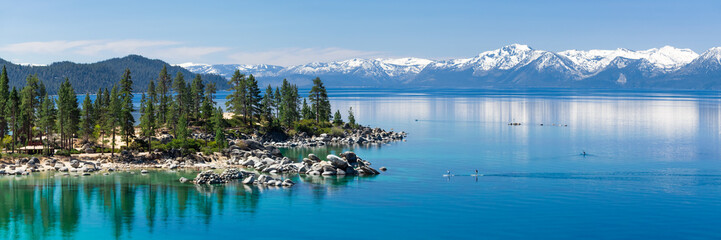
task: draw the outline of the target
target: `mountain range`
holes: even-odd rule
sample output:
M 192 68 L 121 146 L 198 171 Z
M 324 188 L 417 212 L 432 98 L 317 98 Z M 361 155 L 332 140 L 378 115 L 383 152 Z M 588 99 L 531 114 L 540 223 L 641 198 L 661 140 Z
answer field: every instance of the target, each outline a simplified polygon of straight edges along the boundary
M 286 67 L 262 64 L 258 65 L 220 64 L 213 65 L 207 64 L 184 63 L 177 65 L 195 73 L 214 74 L 229 78 L 236 69 L 245 74 L 253 74 L 261 84 L 277 84 L 286 79 L 301 86 L 309 86 L 313 78 L 320 77 L 328 86 L 339 87 L 386 87 L 391 88 L 434 87 L 457 88 L 543 88 L 550 87 L 573 88 L 620 88 L 643 89 L 721 89 L 721 47 L 711 48 L 700 55 L 689 49 L 682 49 L 669 46 L 638 51 L 620 48 L 615 50 L 571 50 L 555 52 L 534 49 L 526 45 L 512 44 L 498 49 L 484 52 L 469 58 L 441 60 L 433 60 L 418 58 L 392 58 L 362 59 L 358 58 L 333 62 L 317 62 Z
M 125 69 L 130 68 L 134 91 L 141 92 L 146 90 L 150 80 L 157 79 L 162 66 L 168 66 L 168 73 L 174 78 L 177 72 L 182 72 L 186 81 L 190 81 L 194 78 L 195 74 L 181 67 L 171 65 L 161 60 L 147 58 L 137 55 L 130 55 L 122 58 L 115 58 L 93 63 L 56 62 L 49 65 L 33 65 L 15 64 L 0 58 L 0 67 L 5 66 L 10 80 L 10 86 L 21 88 L 25 85 L 27 75 L 37 74 L 39 78 L 46 86 L 49 93 L 55 93 L 66 76 L 78 94 L 91 93 L 96 93 L 99 88 L 110 88 L 120 80 Z M 218 89 L 228 89 L 227 80 L 220 76 L 212 74 L 201 74 L 204 82 L 215 82 Z

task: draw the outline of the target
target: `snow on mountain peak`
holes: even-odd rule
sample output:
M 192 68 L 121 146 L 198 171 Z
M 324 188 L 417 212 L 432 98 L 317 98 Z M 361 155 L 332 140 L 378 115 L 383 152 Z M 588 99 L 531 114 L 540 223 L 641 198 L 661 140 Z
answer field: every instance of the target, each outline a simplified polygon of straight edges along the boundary
M 710 60 L 716 60 L 716 62 L 721 63 L 721 47 L 713 47 L 703 53 L 699 58 L 699 59 Z
M 613 59 L 619 57 L 631 59 L 646 59 L 656 67 L 665 70 L 672 70 L 689 63 L 699 56 L 698 54 L 689 49 L 680 49 L 669 46 L 665 46 L 661 48 L 656 48 L 640 51 L 636 51 L 620 48 L 613 50 L 590 50 L 586 51 L 570 50 L 559 52 L 559 55 L 566 57 L 577 65 L 578 67 L 587 72 L 595 72 L 609 65 Z

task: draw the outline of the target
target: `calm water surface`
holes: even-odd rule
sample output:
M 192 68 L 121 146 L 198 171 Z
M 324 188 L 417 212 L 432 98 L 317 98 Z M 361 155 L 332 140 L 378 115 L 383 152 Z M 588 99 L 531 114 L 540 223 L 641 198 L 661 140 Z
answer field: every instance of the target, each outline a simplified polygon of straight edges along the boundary
M 298 184 L 289 189 L 263 189 L 235 184 L 223 186 L 196 186 L 177 183 L 179 176 L 193 177 L 193 172 L 153 172 L 147 175 L 120 173 L 79 177 L 40 174 L 20 177 L 0 176 L 0 236 L 17 239 L 145 239 L 149 238 L 194 239 L 207 236 L 252 239 L 307 239 L 330 238 L 357 239 L 379 238 L 412 239 L 487 238 L 579 239 L 588 238 L 615 239 L 721 239 L 721 95 L 717 92 L 624 92 L 539 90 L 535 91 L 457 90 L 395 92 L 379 90 L 331 90 L 332 104 L 346 116 L 346 109 L 352 106 L 360 123 L 409 133 L 407 141 L 377 146 L 351 149 L 378 167 L 385 166 L 390 170 L 376 177 L 314 178 L 291 176 Z M 284 149 L 285 154 L 296 157 L 312 152 L 323 155 L 348 150 L 336 148 L 317 149 Z M 468 176 L 475 168 L 484 173 L 481 177 Z M 441 176 L 448 170 L 457 175 L 449 178 Z M 522 126 L 508 126 L 508 122 L 521 122 Z

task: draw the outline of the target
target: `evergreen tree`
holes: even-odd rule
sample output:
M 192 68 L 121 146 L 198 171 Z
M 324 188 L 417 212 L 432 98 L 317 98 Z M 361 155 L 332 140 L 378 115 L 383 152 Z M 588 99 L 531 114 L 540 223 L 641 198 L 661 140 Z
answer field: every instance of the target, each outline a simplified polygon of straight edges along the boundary
M 95 124 L 93 104 L 88 93 L 87 93 L 83 102 L 81 121 L 81 131 L 83 138 L 87 141 L 90 137 L 95 129 Z
M 224 149 L 227 144 L 225 140 L 225 136 L 223 133 L 224 126 L 223 125 L 223 112 L 222 110 L 219 106 L 214 112 L 212 121 L 212 125 L 215 129 L 215 138 L 216 144 L 222 149 L 223 147 Z
M 110 97 L 110 102 L 107 114 L 108 118 L 106 122 L 106 131 L 109 132 L 111 139 L 111 144 L 112 148 L 111 151 L 111 155 L 114 155 L 116 143 L 116 135 L 118 132 L 118 127 L 121 126 L 122 114 L 122 101 L 118 92 L 117 85 L 114 85 L 111 92 Z
M 339 110 L 337 110 L 334 115 L 333 122 L 333 124 L 338 125 L 344 124 L 343 123 L 343 122 L 341 114 Z
M 2 72 L 0 74 L 0 114 L 4 115 L 4 112 L 9 101 L 10 95 L 9 80 L 6 68 L 3 64 Z M 5 116 L 0 116 L 0 139 L 1 139 L 8 134 L 8 122 Z
M 179 119 L 179 116 L 187 114 L 187 108 L 188 104 L 187 99 L 187 91 L 186 84 L 184 79 L 184 75 L 180 72 L 178 72 L 174 80 L 173 85 L 176 100 L 173 106 L 176 107 L 174 117 L 175 119 Z M 171 122 L 175 124 L 175 121 Z
M 247 90 L 246 85 L 245 76 L 238 71 L 240 70 L 236 70 L 233 75 L 229 81 L 229 85 L 231 86 L 232 93 L 225 97 L 229 100 L 226 103 L 227 110 L 233 112 L 237 116 L 242 116 L 244 123 L 247 116 Z
M 142 104 L 143 105 L 140 127 L 141 125 L 141 131 L 144 137 L 147 139 L 149 151 L 152 151 L 152 138 L 155 134 L 155 110 L 154 103 L 152 98 L 145 99 L 144 93 L 142 99 L 143 97 Z
M 183 146 L 185 146 L 189 133 L 187 119 L 187 114 L 181 114 L 177 123 L 176 138 L 182 140 Z
M 246 80 L 247 92 L 246 99 L 247 107 L 246 105 L 249 123 L 249 126 L 254 129 L 255 123 L 254 125 L 255 120 L 260 120 L 260 116 L 262 105 L 262 99 L 261 92 L 258 85 L 257 81 L 251 73 Z
M 213 100 L 216 89 L 215 88 L 215 84 L 210 83 L 206 87 L 206 91 L 202 105 L 201 110 L 202 114 L 201 118 L 205 121 L 209 121 L 215 109 L 214 104 L 215 106 L 215 102 Z M 212 132 L 212 128 L 208 128 L 209 124 L 205 124 L 206 130 L 209 134 L 210 133 Z
M 298 109 L 299 105 L 299 96 L 297 86 L 291 85 L 288 81 L 284 79 L 281 88 L 281 106 L 280 104 L 281 112 L 281 122 L 287 127 L 291 127 L 294 122 L 299 120 L 300 116 Z
M 191 112 L 194 118 L 201 118 L 201 106 L 204 99 L 205 92 L 204 89 L 205 87 L 202 81 L 200 73 L 196 75 L 192 82 L 191 87 L 190 93 L 192 97 L 192 105 Z
M 307 120 L 314 120 L 315 118 L 315 116 L 313 112 L 307 103 L 306 99 L 304 98 L 303 97 L 303 102 L 301 110 L 302 119 Z
M 263 96 L 261 105 L 262 107 L 260 112 L 263 119 L 263 120 L 267 121 L 269 126 L 272 122 L 273 115 L 274 101 L 273 90 L 271 86 L 269 84 L 266 89 L 265 93 Z
M 226 141 L 224 133 L 223 135 L 223 130 L 222 130 L 219 128 L 217 128 L 215 134 L 215 141 L 218 147 L 221 149 L 225 148 L 227 144 Z
M 46 137 L 46 141 L 43 150 L 44 154 L 51 154 L 50 148 L 53 144 L 52 138 L 56 117 L 56 112 L 54 100 L 47 95 L 46 93 L 42 102 L 40 113 L 39 124 L 40 129 Z
M 349 124 L 351 127 L 355 127 L 356 125 L 355 119 L 352 107 L 350 107 L 348 111 L 348 120 Z
M 132 115 L 134 108 L 132 101 L 133 94 L 132 93 L 132 85 L 133 83 L 130 70 L 126 69 L 121 79 L 120 84 L 121 89 L 120 90 L 119 97 L 122 101 L 121 106 L 120 122 L 120 126 L 122 131 L 123 139 L 128 147 L 130 143 L 130 137 L 134 136 L 134 123 L 135 121 Z
M 20 97 L 16 88 L 14 86 L 9 95 L 8 100 L 8 104 L 6 104 L 6 111 L 7 120 L 10 125 L 9 129 L 13 131 L 12 138 L 12 152 L 15 153 L 15 147 L 17 143 L 18 130 L 19 126 L 20 104 Z
M 309 97 L 312 105 L 312 109 L 314 113 L 316 122 L 328 121 L 330 117 L 331 109 L 330 103 L 328 99 L 327 92 L 320 78 L 316 78 L 313 80 L 314 86 L 311 88 Z
M 58 92 L 58 109 L 57 128 L 60 132 L 61 138 L 61 147 L 67 149 L 72 148 L 72 140 L 76 132 L 78 132 L 78 127 L 80 119 L 80 112 L 78 108 L 78 102 L 73 88 L 68 79 L 66 78 L 64 82 L 62 83 Z
M 274 104 L 276 112 L 275 115 L 276 119 L 280 119 L 281 118 L 280 113 L 282 102 L 282 100 L 281 93 L 278 87 L 275 88 L 274 97 Z
M 31 142 L 33 137 L 32 130 L 36 120 L 36 110 L 39 106 L 38 85 L 39 80 L 37 75 L 29 75 L 26 79 L 26 86 L 22 90 L 20 94 L 21 100 L 20 111 L 20 117 L 21 127 L 20 132 L 22 135 L 21 142 L 25 143 L 27 144 L 30 140 Z M 13 134 L 17 134 L 14 131 Z
M 171 86 L 171 79 L 169 74 L 168 74 L 166 66 L 163 66 L 159 75 L 158 83 L 156 87 L 156 91 L 159 95 L 158 114 L 158 119 L 160 124 L 159 127 L 166 123 L 167 119 L 166 115 L 169 107 L 169 103 L 171 99 L 168 93 Z

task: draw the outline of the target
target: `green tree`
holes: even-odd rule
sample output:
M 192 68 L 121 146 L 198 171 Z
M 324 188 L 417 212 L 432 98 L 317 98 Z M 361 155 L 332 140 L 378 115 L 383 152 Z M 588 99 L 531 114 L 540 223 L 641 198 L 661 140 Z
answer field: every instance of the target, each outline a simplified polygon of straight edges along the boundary
M 237 116 L 242 116 L 244 123 L 247 116 L 247 90 L 245 76 L 238 71 L 240 70 L 236 70 L 233 75 L 229 81 L 229 85 L 231 86 L 231 93 L 225 97 L 229 100 L 226 103 L 227 110 L 233 112 Z
M 194 118 L 201 118 L 201 107 L 204 100 L 205 90 L 204 92 L 205 87 L 202 81 L 201 75 L 197 73 L 191 84 L 190 93 L 192 97 L 192 103 L 191 112 Z
M 93 104 L 90 98 L 90 94 L 86 94 L 83 104 L 81 118 L 81 125 L 80 129 L 84 140 L 89 140 L 95 129 L 95 124 Z
M 111 144 L 112 148 L 111 151 L 111 155 L 114 155 L 116 143 L 116 135 L 118 132 L 118 127 L 121 126 L 122 114 L 122 101 L 118 92 L 117 85 L 114 85 L 111 92 L 110 97 L 110 102 L 107 114 L 108 118 L 106 122 L 106 130 L 111 136 Z
M 281 122 L 287 127 L 292 127 L 293 123 L 299 120 L 300 116 L 298 108 L 299 96 L 297 86 L 291 84 L 284 78 L 281 88 L 281 103 L 279 107 L 281 108 L 280 114 L 281 116 Z
M 182 140 L 183 146 L 185 146 L 189 133 L 187 119 L 187 114 L 181 114 L 177 123 L 176 138 Z
M 343 122 L 341 114 L 339 110 L 337 110 L 334 115 L 333 122 L 333 124 L 338 125 L 344 124 L 343 123 Z
M 205 91 L 206 91 L 202 105 L 201 110 L 202 114 L 201 118 L 205 121 L 209 121 L 212 116 L 214 111 L 215 111 L 215 103 L 213 100 L 216 89 L 215 88 L 215 84 L 210 83 L 206 87 Z M 210 129 L 209 126 L 211 124 L 205 124 L 204 127 L 205 125 L 206 132 L 211 133 L 212 131 L 212 126 Z
M 20 94 L 21 99 L 20 112 L 20 116 L 21 128 L 19 133 L 23 133 L 22 134 L 21 142 L 26 143 L 26 144 L 33 139 L 32 130 L 36 121 L 36 111 L 39 107 L 40 102 L 38 92 L 39 87 L 38 84 L 39 80 L 37 75 L 29 75 L 26 79 L 26 85 L 22 90 Z M 14 131 L 13 134 L 17 134 Z
M 348 120 L 349 124 L 351 127 L 355 127 L 356 125 L 356 123 L 352 107 L 350 107 L 348 111 Z
M 327 92 L 320 78 L 314 78 L 313 81 L 314 85 L 311 89 L 309 98 L 312 105 L 312 109 L 314 113 L 316 122 L 328 121 L 330 117 L 331 110 L 330 101 L 329 103 Z
M 68 79 L 66 78 L 64 82 L 62 83 L 58 92 L 58 106 L 57 129 L 59 130 L 61 138 L 61 148 L 69 149 L 72 148 L 72 140 L 75 134 L 78 130 L 78 126 L 80 119 L 80 112 L 78 108 L 78 102 L 73 88 Z
M 268 125 L 272 124 L 273 120 L 273 111 L 274 105 L 273 94 L 273 90 L 272 88 L 269 84 L 266 89 L 265 93 L 263 96 L 261 105 L 262 107 L 260 112 L 261 112 L 262 119 L 268 122 Z
M 17 141 L 17 136 L 19 126 L 20 104 L 20 97 L 16 88 L 14 86 L 9 95 L 8 100 L 8 104 L 6 104 L 6 114 L 7 120 L 13 133 L 12 136 L 12 151 L 14 154 Z
M 168 94 L 169 90 L 172 85 L 172 82 L 169 74 L 168 74 L 166 66 L 163 66 L 159 74 L 158 83 L 156 87 L 156 91 L 159 96 L 158 113 L 159 127 L 165 124 L 167 120 L 167 114 L 169 106 L 169 102 L 172 100 Z
M 133 83 L 130 70 L 126 69 L 121 79 L 120 84 L 121 89 L 120 90 L 119 97 L 122 102 L 121 104 L 120 125 L 122 132 L 123 139 L 128 147 L 130 143 L 130 137 L 135 136 L 134 127 L 135 118 L 132 115 L 134 108 L 132 101 L 133 96 L 132 91 L 133 91 L 132 86 Z
M 246 106 L 248 117 L 248 123 L 251 128 L 255 129 L 255 120 L 260 120 L 260 114 L 262 106 L 262 99 L 261 92 L 258 85 L 257 81 L 251 73 L 246 79 L 247 95 Z
M 152 138 L 155 134 L 155 109 L 154 105 L 152 98 L 146 99 L 143 93 L 141 103 L 143 107 L 141 111 L 142 111 L 141 121 L 140 125 L 143 136 L 147 139 L 149 152 L 152 150 Z
M 44 150 L 42 151 L 46 154 L 51 154 L 50 149 L 53 144 L 52 137 L 56 119 L 56 112 L 54 100 L 47 95 L 46 93 L 42 102 L 39 121 L 38 125 L 46 137 L 46 141 L 44 145 Z
M 6 67 L 3 65 L 2 71 L 0 74 L 0 114 L 4 113 L 5 110 L 10 97 L 9 79 L 7 73 Z M 8 122 L 6 117 L 0 117 L 0 139 L 5 137 L 4 136 L 8 134 Z
M 315 116 L 313 112 L 307 103 L 306 99 L 304 98 L 303 97 L 303 102 L 301 110 L 302 119 L 313 120 L 315 119 Z

